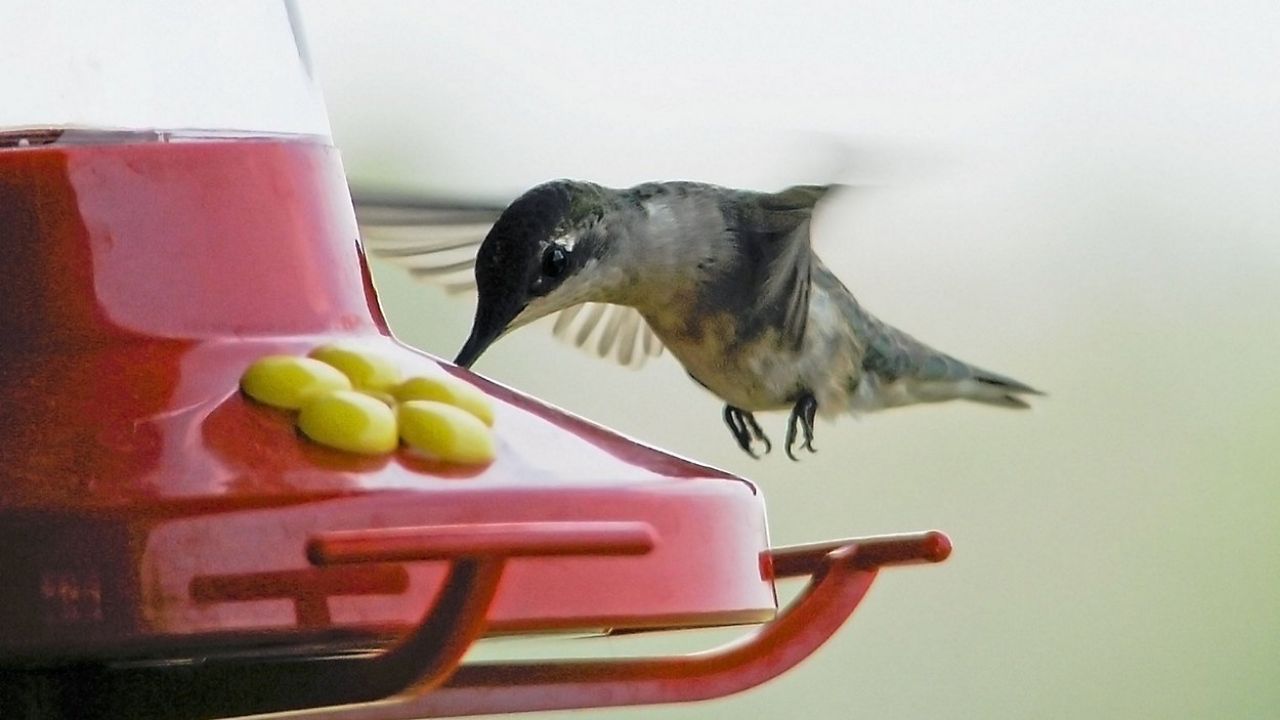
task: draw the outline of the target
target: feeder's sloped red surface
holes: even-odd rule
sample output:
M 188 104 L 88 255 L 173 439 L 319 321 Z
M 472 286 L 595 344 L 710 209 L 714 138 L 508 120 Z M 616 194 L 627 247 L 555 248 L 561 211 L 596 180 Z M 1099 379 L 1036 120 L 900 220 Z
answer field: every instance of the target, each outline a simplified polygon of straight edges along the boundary
M 333 148 L 301 140 L 114 143 L 0 149 L 0 244 L 8 259 L 0 268 L 0 541 L 7 550 L 0 557 L 0 659 L 37 663 L 84 657 L 183 656 L 205 649 L 374 638 L 417 623 L 446 571 L 440 562 L 314 568 L 306 557 L 308 541 L 334 531 L 485 523 L 624 522 L 652 533 L 652 551 L 629 557 L 523 557 L 510 560 L 488 615 L 490 632 L 759 622 L 775 612 L 774 590 L 758 564 L 767 542 L 762 500 L 745 480 L 647 448 L 397 343 L 387 332 L 363 264 L 342 168 Z M 288 413 L 255 404 L 238 393 L 238 377 L 254 359 L 270 353 L 301 353 L 334 339 L 354 340 L 395 359 L 406 374 L 445 375 L 480 386 L 496 404 L 497 461 L 481 468 L 452 466 L 405 455 L 356 456 L 314 445 L 299 436 Z

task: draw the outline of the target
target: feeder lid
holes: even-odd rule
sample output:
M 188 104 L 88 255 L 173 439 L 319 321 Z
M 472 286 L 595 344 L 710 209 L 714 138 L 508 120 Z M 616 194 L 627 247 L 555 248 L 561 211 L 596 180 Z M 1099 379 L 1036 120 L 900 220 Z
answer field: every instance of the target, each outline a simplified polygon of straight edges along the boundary
M 163 0 L 141 0 L 125 3 L 86 3 L 57 0 L 21 0 L 7 4 L 0 27 L 0 65 L 5 65 L 5 101 L 0 104 L 0 128 L 85 128 L 114 130 L 294 134 L 328 137 L 331 131 L 320 91 L 311 75 L 297 13 L 292 3 L 267 3 L 244 0 L 176 6 Z

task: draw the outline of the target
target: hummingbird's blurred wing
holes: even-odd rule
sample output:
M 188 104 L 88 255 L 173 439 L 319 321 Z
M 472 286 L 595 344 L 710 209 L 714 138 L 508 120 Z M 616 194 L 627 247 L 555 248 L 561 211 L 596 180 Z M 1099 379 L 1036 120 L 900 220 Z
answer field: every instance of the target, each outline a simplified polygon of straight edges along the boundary
M 362 242 L 367 252 L 405 267 L 414 278 L 439 285 L 452 294 L 475 292 L 474 266 L 477 249 L 504 208 L 495 206 L 431 201 L 420 197 L 374 194 L 354 192 L 354 201 Z M 638 312 L 628 307 L 588 302 L 559 312 L 553 331 L 557 338 L 628 367 L 641 367 L 648 359 L 663 354 L 663 345 Z
M 649 358 L 660 356 L 663 351 L 663 346 L 648 324 L 636 310 L 625 306 L 599 303 L 583 303 L 559 312 L 552 330 L 555 336 L 606 359 L 611 359 L 626 367 L 640 368 Z
M 475 292 L 474 268 L 476 251 L 501 212 L 501 208 L 453 203 L 435 203 L 412 197 L 357 195 L 354 199 L 361 240 L 366 250 L 376 256 L 388 259 L 406 268 L 413 277 L 442 286 L 451 293 Z
M 799 348 L 804 339 L 809 312 L 809 300 L 814 266 L 819 263 L 812 250 L 810 229 L 814 207 L 837 185 L 805 185 L 792 187 L 777 193 L 752 193 L 743 206 L 733 231 L 740 246 L 751 248 L 747 254 L 767 270 L 757 274 L 764 279 L 755 298 L 754 316 L 778 329 L 785 343 Z

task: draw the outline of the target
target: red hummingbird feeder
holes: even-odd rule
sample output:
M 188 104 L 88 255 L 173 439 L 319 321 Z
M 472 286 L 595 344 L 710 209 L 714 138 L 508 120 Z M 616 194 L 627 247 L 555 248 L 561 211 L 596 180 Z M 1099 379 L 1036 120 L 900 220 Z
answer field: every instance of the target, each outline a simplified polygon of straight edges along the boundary
M 0 113 L 0 239 L 9 259 L 0 269 L 0 543 L 0 716 L 214 718 L 305 709 L 325 718 L 405 718 L 686 701 L 722 696 L 765 682 L 804 659 L 846 620 L 884 565 L 943 560 L 951 546 L 936 532 L 770 548 L 760 490 L 742 478 L 652 449 L 398 342 L 385 325 L 362 253 L 349 192 L 318 101 L 300 116 L 226 120 L 213 132 L 151 85 L 134 107 L 160 108 L 141 120 L 50 112 L 37 102 Z M 254 403 L 239 391 L 239 377 L 253 361 L 270 354 L 298 354 L 335 339 L 359 343 L 390 357 L 403 372 L 447 377 L 485 392 L 495 408 L 496 459 L 479 468 L 432 461 L 401 451 L 366 457 L 324 447 L 301 437 L 285 413 Z M 760 623 L 744 641 L 695 655 L 630 659 L 462 663 L 476 641 L 499 634 L 663 629 Z M 255 4 L 231 10 L 205 8 L 199 33 L 215 27 L 240 33 L 262 61 L 288 66 L 249 91 L 228 80 L 225 92 L 273 95 L 272 81 L 289 86 L 288 99 L 314 95 L 287 8 Z M 808 589 L 779 612 L 773 582 L 788 577 L 809 577 Z M 108 60 L 99 70 L 129 93 L 129 63 Z M 240 96 L 247 118 L 268 111 Z M 153 53 L 183 38 L 154 37 Z

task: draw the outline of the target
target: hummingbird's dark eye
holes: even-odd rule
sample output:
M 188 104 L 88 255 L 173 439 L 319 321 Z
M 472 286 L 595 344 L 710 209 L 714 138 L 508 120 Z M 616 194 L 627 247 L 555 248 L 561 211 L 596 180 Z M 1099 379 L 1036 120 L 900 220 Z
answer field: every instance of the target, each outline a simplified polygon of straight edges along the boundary
M 563 248 L 557 245 L 552 245 L 547 248 L 542 257 L 541 266 L 541 273 L 544 278 L 553 280 L 558 279 L 563 275 L 567 267 L 567 253 Z

